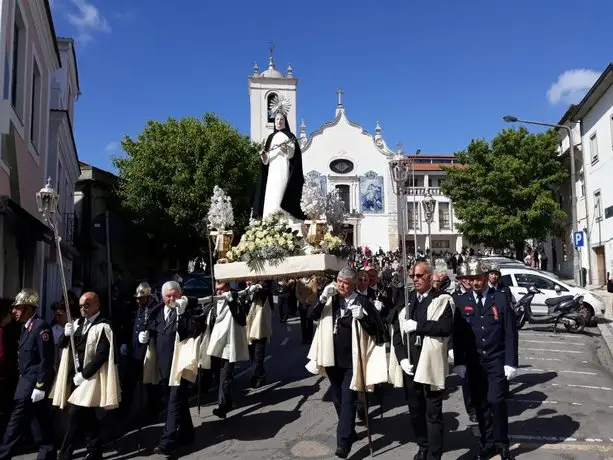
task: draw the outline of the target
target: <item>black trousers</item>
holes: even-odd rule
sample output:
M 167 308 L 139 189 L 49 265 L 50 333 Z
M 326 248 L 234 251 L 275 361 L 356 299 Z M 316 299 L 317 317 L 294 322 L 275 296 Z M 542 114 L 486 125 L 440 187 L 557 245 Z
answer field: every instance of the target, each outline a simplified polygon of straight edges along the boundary
M 68 426 L 58 458 L 60 460 L 71 460 L 71 459 L 77 443 L 83 436 L 86 442 L 86 447 L 87 453 L 93 456 L 101 456 L 100 426 L 96 411 L 97 408 L 68 405 Z
M 282 293 L 278 295 L 278 300 L 277 304 L 280 320 L 283 323 L 287 321 L 289 314 L 289 293 Z
M 166 420 L 162 436 L 159 442 L 159 446 L 168 449 L 172 449 L 179 440 L 191 440 L 194 434 L 194 430 L 189 405 L 189 381 L 182 379 L 179 386 L 169 386 L 169 393 Z M 164 383 L 168 386 L 168 381 Z
M 357 437 L 355 430 L 355 422 L 357 406 L 358 393 L 349 389 L 353 373 L 352 368 L 343 368 L 334 366 L 325 368 L 329 380 L 332 393 L 333 401 L 339 420 L 337 427 L 337 445 L 350 448 Z
M 467 373 L 471 396 L 475 406 L 481 437 L 481 448 L 500 447 L 509 447 L 508 428 L 508 412 L 506 398 L 509 386 L 504 373 L 504 363 L 500 360 L 490 361 L 471 362 L 467 367 Z
M 251 376 L 252 380 L 257 380 L 261 381 L 265 379 L 266 373 L 264 366 L 264 361 L 265 357 L 266 349 L 267 338 L 252 340 L 249 346 L 249 351 L 251 367 Z
M 472 400 L 471 393 L 470 385 L 467 378 L 462 380 L 462 393 L 464 402 L 465 410 L 469 416 L 476 416 L 476 411 Z
M 202 381 L 202 391 L 207 392 L 211 386 L 214 377 L 217 377 L 219 382 L 218 395 L 218 406 L 225 411 L 230 411 L 232 408 L 232 387 L 234 375 L 234 371 L 235 363 L 231 363 L 227 360 L 215 357 L 211 357 L 211 369 L 207 369 L 203 370 L 201 375 Z
M 31 399 L 28 397 L 14 400 L 13 408 L 0 448 L 0 459 L 3 460 L 12 458 L 14 449 L 21 438 L 24 431 L 29 427 L 34 441 L 39 449 L 37 460 L 56 460 L 56 451 L 54 446 L 52 437 L 53 433 L 50 409 L 51 404 L 48 398 L 33 404 Z
M 443 451 L 443 433 L 444 429 L 443 422 L 442 405 L 444 394 L 444 390 L 436 391 L 431 389 L 429 385 L 425 385 L 414 381 L 412 377 L 404 374 L 404 383 L 406 390 L 411 420 L 417 443 L 420 448 L 428 450 L 427 460 L 441 460 Z
M 308 308 L 300 303 L 299 308 L 299 312 L 301 328 L 302 342 L 305 343 L 309 343 L 312 341 L 314 333 L 314 321 L 308 318 Z

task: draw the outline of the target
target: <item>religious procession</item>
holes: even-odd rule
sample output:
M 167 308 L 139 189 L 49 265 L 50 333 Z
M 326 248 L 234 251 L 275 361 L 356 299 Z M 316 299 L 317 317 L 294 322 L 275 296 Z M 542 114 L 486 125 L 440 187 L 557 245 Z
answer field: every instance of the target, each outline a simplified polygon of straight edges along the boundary
M 133 295 L 137 308 L 133 317 L 107 318 L 97 292 L 80 293 L 77 311 L 66 304 L 64 326 L 52 326 L 38 315 L 39 295 L 25 286 L 12 301 L 12 315 L 21 328 L 16 349 L 19 375 L 0 450 L 0 459 L 13 458 L 26 436 L 41 460 L 75 458 L 78 448 L 86 460 L 100 460 L 121 434 L 112 430 L 114 424 L 135 432 L 139 455 L 180 456 L 186 447 L 208 436 L 206 428 L 196 435 L 192 410 L 194 394 L 199 418 L 203 396 L 216 387 L 217 398 L 211 415 L 232 425 L 236 410 L 235 367 L 245 362 L 251 390 L 267 388 L 267 347 L 273 336 L 273 312 L 276 305 L 281 323 L 286 325 L 291 308 L 288 301 L 291 296 L 300 315 L 304 368 L 310 375 L 326 377 L 336 431 L 334 457 L 351 458 L 355 443 L 365 436 L 370 458 L 376 456 L 374 406 L 384 418 L 384 393 L 402 392 L 407 410 L 397 422 L 413 432 L 410 443 L 416 446 L 415 460 L 442 460 L 450 430 L 443 415 L 450 374 L 458 378 L 467 418 L 478 432 L 476 443 L 469 434 L 461 441 L 469 450 L 469 458 L 514 460 L 509 433 L 509 409 L 510 383 L 517 374 L 520 362 L 518 320 L 510 288 L 500 282 L 501 268 L 468 254 L 448 271 L 448 261 L 423 255 L 408 257 L 406 244 L 395 254 L 376 254 L 346 245 L 339 231 L 343 204 L 336 194 L 327 198 L 316 183 L 304 180 L 300 144 L 287 125 L 288 101 L 280 97 L 273 102 L 274 126 L 261 153 L 261 172 L 249 225 L 240 238 L 232 238 L 233 213 L 231 200 L 216 186 L 208 216 L 210 251 L 209 267 L 214 283 L 214 295 L 202 298 L 185 296 L 180 281 L 164 282 L 159 300 L 148 283 L 138 284 Z M 161 410 L 164 415 L 161 435 L 155 439 L 143 432 Z M 401 160 L 391 164 L 401 183 L 407 180 L 408 170 Z M 54 207 L 54 191 L 40 195 L 41 208 Z M 571 315 L 560 323 L 580 321 Z M 260 424 L 271 423 L 263 413 Z M 315 448 L 312 457 L 321 456 Z

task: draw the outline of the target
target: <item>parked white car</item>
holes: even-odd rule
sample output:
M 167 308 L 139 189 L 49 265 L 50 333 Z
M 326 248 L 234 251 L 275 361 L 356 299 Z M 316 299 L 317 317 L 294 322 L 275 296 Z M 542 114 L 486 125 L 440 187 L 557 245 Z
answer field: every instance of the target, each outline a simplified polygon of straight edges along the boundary
M 605 304 L 602 298 L 587 290 L 576 286 L 567 284 L 542 272 L 537 272 L 531 269 L 513 268 L 508 268 L 501 265 L 501 282 L 510 288 L 516 302 L 527 292 L 527 288 L 534 285 L 543 293 L 536 294 L 532 302 L 532 310 L 535 315 L 542 315 L 547 314 L 548 309 L 545 303 L 545 299 L 568 295 L 572 295 L 579 294 L 583 296 L 584 307 L 586 308 L 587 323 L 590 324 L 594 318 L 604 315 L 605 309 Z

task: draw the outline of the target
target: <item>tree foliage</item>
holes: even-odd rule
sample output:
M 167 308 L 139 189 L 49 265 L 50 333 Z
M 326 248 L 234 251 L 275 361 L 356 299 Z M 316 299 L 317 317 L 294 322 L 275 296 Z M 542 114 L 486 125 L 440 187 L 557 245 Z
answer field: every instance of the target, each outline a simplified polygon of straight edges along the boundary
M 219 185 L 232 199 L 236 224 L 233 230 L 240 231 L 247 224 L 252 204 L 253 189 L 259 172 L 259 147 L 228 124 L 212 114 L 206 114 L 202 119 L 195 118 L 169 119 L 165 122 L 149 121 L 141 133 L 134 140 L 126 136 L 122 142 L 122 149 L 128 155 L 112 159 L 119 172 L 119 194 L 123 207 L 129 211 L 133 220 L 157 244 L 159 249 L 168 248 L 176 258 L 183 260 L 197 256 L 207 250 L 203 221 L 206 217 L 215 185 Z
M 523 250 L 524 240 L 532 238 L 543 239 L 549 236 L 560 234 L 566 214 L 561 208 L 555 191 L 557 187 L 568 175 L 557 153 L 559 138 L 555 130 L 531 135 L 525 128 L 502 130 L 489 144 L 484 139 L 472 140 L 467 149 L 457 153 L 460 166 L 443 167 L 447 176 L 441 187 L 442 192 L 451 198 L 456 215 L 462 222 L 457 224 L 459 230 L 470 242 L 483 244 L 496 248 L 503 248 L 513 244 L 518 251 Z

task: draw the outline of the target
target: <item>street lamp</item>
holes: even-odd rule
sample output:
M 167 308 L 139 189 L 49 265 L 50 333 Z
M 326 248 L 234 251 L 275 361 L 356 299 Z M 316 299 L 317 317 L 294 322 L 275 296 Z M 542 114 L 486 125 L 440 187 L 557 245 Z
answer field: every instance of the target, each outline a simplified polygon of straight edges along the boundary
M 575 150 L 575 145 L 572 130 L 569 126 L 565 125 L 523 120 L 511 115 L 507 115 L 503 117 L 504 122 L 515 123 L 517 122 L 560 129 L 564 129 L 568 133 L 569 141 L 570 163 L 571 187 L 571 215 L 572 223 L 571 228 L 572 236 L 577 229 L 576 191 Z M 575 248 L 575 252 L 573 260 L 573 269 L 577 285 L 581 286 L 581 270 L 580 259 L 577 253 L 579 248 Z M 584 200 L 586 208 L 586 231 L 587 243 L 589 247 L 589 224 L 587 200 Z M 590 260 L 590 252 L 588 249 L 588 264 Z M 590 280 L 591 282 L 591 270 L 588 270 Z M 583 160 L 581 157 L 581 165 L 583 165 Z
M 408 285 L 406 277 L 407 271 L 407 258 L 406 235 L 406 229 L 405 220 L 407 217 L 407 201 L 406 194 L 407 190 L 406 183 L 410 173 L 413 168 L 413 161 L 403 155 L 399 155 L 396 159 L 391 160 L 389 164 L 390 170 L 390 174 L 392 179 L 393 191 L 400 199 L 400 210 L 402 217 L 398 222 L 400 227 L 402 250 L 404 286 L 404 296 L 405 306 L 408 305 L 409 294 Z
M 436 203 L 436 201 L 431 194 L 429 190 L 423 202 L 425 210 L 425 219 L 428 226 L 428 248 L 431 252 L 432 241 L 431 243 L 431 225 L 433 221 L 434 214 Z
M 60 195 L 51 187 L 51 178 L 48 178 L 46 185 L 40 191 L 36 193 L 36 201 L 39 212 L 52 229 L 54 236 L 59 263 L 61 281 L 62 285 L 65 308 L 68 322 L 72 323 L 70 307 L 68 299 L 68 295 L 60 243 L 61 239 L 58 232 L 57 226 L 58 212 L 57 214 Z M 78 366 L 79 362 L 76 350 L 73 336 L 71 334 L 70 339 L 70 343 L 75 373 L 79 372 Z

